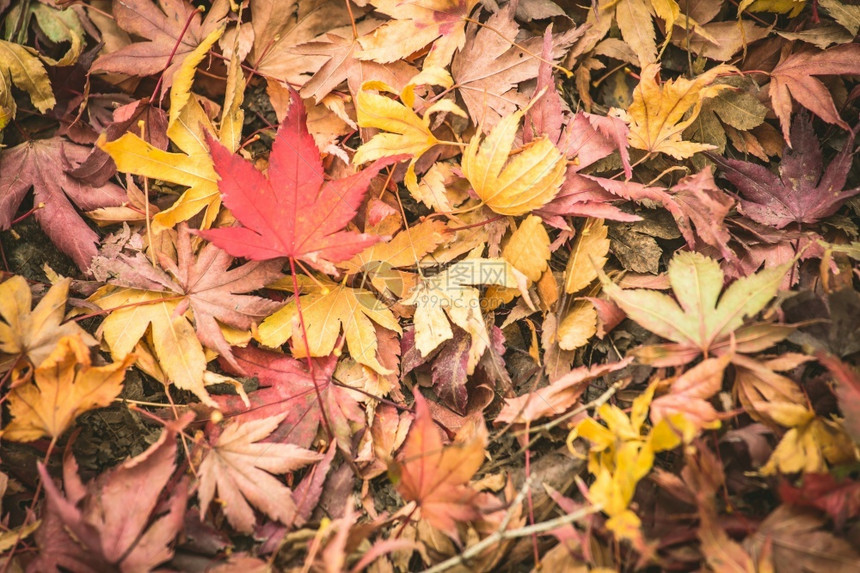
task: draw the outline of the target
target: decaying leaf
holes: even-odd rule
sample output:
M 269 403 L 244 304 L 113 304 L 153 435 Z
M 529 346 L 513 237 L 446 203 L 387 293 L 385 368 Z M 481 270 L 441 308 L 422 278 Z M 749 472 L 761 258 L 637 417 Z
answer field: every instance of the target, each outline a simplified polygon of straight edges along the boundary
M 46 517 L 36 535 L 40 550 L 32 566 L 37 570 L 118 571 L 124 572 L 149 571 L 168 560 L 175 554 L 171 543 L 183 527 L 188 495 L 187 479 L 169 483 L 176 468 L 177 435 L 189 421 L 185 418 L 168 424 L 156 442 L 141 454 L 103 473 L 85 485 L 78 475 L 78 465 L 72 455 L 66 455 L 63 471 L 65 496 L 60 492 L 43 464 L 39 463 L 39 470 L 47 501 Z M 160 499 L 166 488 L 170 495 Z
M 87 211 L 103 207 L 120 205 L 127 199 L 124 191 L 118 186 L 109 182 L 99 186 L 92 186 L 75 178 L 70 172 L 87 158 L 90 149 L 58 137 L 47 139 L 28 141 L 13 148 L 4 150 L 0 159 L 0 229 L 8 229 L 28 191 L 32 188 L 35 205 L 42 205 L 35 213 L 35 217 L 52 241 L 65 253 L 71 257 L 81 270 L 87 271 L 97 251 L 98 236 L 79 215 L 75 207 Z
M 778 176 L 764 166 L 711 154 L 710 158 L 721 167 L 725 177 L 737 187 L 741 196 L 739 201 L 741 211 L 755 221 L 781 229 L 792 223 L 814 223 L 836 212 L 845 201 L 860 193 L 860 188 L 844 189 L 853 161 L 854 131 L 843 148 L 824 170 L 822 153 L 809 116 L 801 113 L 794 120 L 791 131 L 791 147 L 784 148 Z

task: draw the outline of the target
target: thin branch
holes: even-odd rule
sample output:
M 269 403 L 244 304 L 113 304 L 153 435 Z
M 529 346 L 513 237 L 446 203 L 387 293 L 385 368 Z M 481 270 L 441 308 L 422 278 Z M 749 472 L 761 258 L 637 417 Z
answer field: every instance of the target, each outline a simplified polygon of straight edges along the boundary
M 518 529 L 498 531 L 476 544 L 468 548 L 462 553 L 446 560 L 426 570 L 422 573 L 440 573 L 459 565 L 467 566 L 467 562 L 495 544 L 505 540 L 525 537 L 553 530 L 559 527 L 579 521 L 602 510 L 602 506 L 590 506 L 556 518 Z

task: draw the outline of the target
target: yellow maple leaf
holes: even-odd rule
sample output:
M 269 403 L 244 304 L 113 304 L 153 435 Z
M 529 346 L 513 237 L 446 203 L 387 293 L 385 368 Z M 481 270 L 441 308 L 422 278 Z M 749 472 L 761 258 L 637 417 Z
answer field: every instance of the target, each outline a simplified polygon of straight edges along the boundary
M 329 356 L 334 350 L 338 338 L 343 330 L 349 352 L 356 361 L 369 367 L 380 374 L 391 374 L 390 370 L 381 365 L 376 356 L 378 344 L 373 323 L 398 333 L 402 332 L 398 322 L 391 311 L 382 304 L 370 291 L 324 280 L 317 285 L 306 277 L 298 277 L 302 294 L 299 301 L 307 335 L 306 345 L 296 302 L 291 302 L 264 320 L 258 329 L 260 341 L 267 346 L 278 347 L 292 337 L 292 354 L 297 357 L 306 356 L 308 348 L 311 356 Z M 294 287 L 291 276 L 273 283 L 269 287 L 292 291 Z
M 501 119 L 485 138 L 476 134 L 469 143 L 462 157 L 462 170 L 475 192 L 490 209 L 500 214 L 516 216 L 525 214 L 544 205 L 556 196 L 564 179 L 566 168 L 566 161 L 556 146 L 544 136 L 525 145 L 513 158 L 511 152 L 518 125 L 524 114 L 522 109 Z
M 781 409 L 778 422 L 782 424 L 792 426 L 784 435 L 766 464 L 760 471 L 762 475 L 772 475 L 778 472 L 785 473 L 820 473 L 828 471 L 828 466 L 856 461 L 856 455 L 853 441 L 838 422 L 815 416 L 814 412 L 798 404 L 785 404 Z
M 63 323 L 64 311 L 70 283 L 70 279 L 63 279 L 54 284 L 31 312 L 32 294 L 26 280 L 20 276 L 15 276 L 0 284 L 0 366 L 0 373 L 14 367 L 21 358 L 26 359 L 30 365 L 36 366 L 48 357 L 54 349 L 60 339 L 66 336 L 79 336 L 87 345 L 95 345 L 97 341 L 74 322 Z
M 406 154 L 412 155 L 404 180 L 405 185 L 414 194 L 418 193 L 418 183 L 414 168 L 417 159 L 435 145 L 441 143 L 430 130 L 430 119 L 433 113 L 448 112 L 467 118 L 467 114 L 450 100 L 442 99 L 427 108 L 422 118 L 413 109 L 415 102 L 415 85 L 437 85 L 447 88 L 453 86 L 453 81 L 447 71 L 435 68 L 426 70 L 413 78 L 399 94 L 402 103 L 380 94 L 397 92 L 382 81 L 369 81 L 363 83 L 356 99 L 357 122 L 359 126 L 379 129 L 386 133 L 377 133 L 366 143 L 359 147 L 353 159 L 354 164 L 359 165 L 385 157 Z M 375 90 L 381 93 L 370 93 Z
M 628 139 L 632 147 L 654 153 L 664 153 L 678 159 L 688 158 L 698 152 L 715 148 L 711 145 L 681 140 L 683 131 L 695 121 L 701 109 L 703 101 L 730 87 L 725 84 L 710 85 L 720 75 L 732 71 L 733 67 L 721 65 L 713 68 L 691 80 L 680 78 L 665 81 L 661 86 L 658 82 L 660 68 L 659 64 L 649 64 L 642 69 L 640 84 L 633 91 L 633 101 L 625 113 L 616 109 L 612 111 L 626 121 L 630 127 Z
M 614 405 L 604 404 L 598 408 L 597 415 L 606 425 L 599 424 L 595 419 L 587 418 L 578 424 L 568 436 L 568 445 L 574 453 L 573 442 L 578 436 L 590 441 L 588 469 L 597 478 L 589 490 L 589 500 L 593 503 L 599 505 L 610 518 L 606 526 L 619 537 L 633 541 L 641 541 L 640 520 L 629 508 L 638 482 L 647 475 L 653 465 L 655 453 L 672 449 L 683 443 L 689 443 L 695 436 L 698 430 L 680 413 L 663 419 L 647 432 L 644 426 L 656 386 L 652 384 L 641 394 L 634 399 L 630 415 Z
M 17 106 L 11 88 L 12 84 L 27 92 L 34 107 L 43 113 L 55 106 L 56 102 L 48 75 L 43 65 L 31 49 L 12 42 L 0 40 L 0 132 L 16 114 Z
M 169 294 L 137 289 L 130 289 L 108 285 L 96 291 L 89 300 L 100 307 L 111 311 L 100 328 L 114 358 L 123 357 L 132 352 L 151 326 L 151 343 L 158 360 L 158 364 L 167 378 L 178 388 L 191 391 L 206 404 L 215 405 L 205 388 L 203 374 L 206 369 L 207 359 L 193 327 L 184 314 L 175 315 L 182 300 Z
M 182 152 L 164 151 L 154 147 L 136 135 L 129 132 L 113 142 L 101 142 L 100 146 L 113 158 L 119 171 L 165 181 L 188 188 L 171 207 L 155 215 L 153 219 L 153 231 L 158 232 L 189 219 L 205 208 L 201 229 L 210 227 L 219 211 L 221 202 L 218 180 L 208 148 L 205 144 L 205 130 L 214 135 L 216 131 L 201 105 L 190 91 L 196 69 L 225 29 L 219 26 L 193 52 L 188 55 L 175 75 L 171 91 L 171 106 L 169 110 L 167 136 Z M 220 141 L 234 151 L 238 145 L 243 113 L 240 107 L 244 88 L 241 74 L 236 72 L 231 65 L 232 90 L 229 87 L 221 120 Z
M 94 408 L 108 406 L 121 391 L 125 371 L 135 360 L 135 355 L 129 354 L 121 361 L 103 366 L 92 367 L 89 349 L 80 337 L 75 335 L 62 337 L 54 350 L 35 370 L 34 380 L 13 389 L 9 395 L 9 409 L 13 419 L 2 432 L 2 438 L 26 443 L 50 435 L 54 440 L 60 436 L 80 414 Z

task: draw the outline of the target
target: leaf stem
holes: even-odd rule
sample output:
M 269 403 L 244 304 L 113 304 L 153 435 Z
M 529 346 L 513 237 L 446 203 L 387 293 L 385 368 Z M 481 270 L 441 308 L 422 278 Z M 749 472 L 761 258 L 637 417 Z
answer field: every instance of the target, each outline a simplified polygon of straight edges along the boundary
M 314 364 L 311 356 L 306 326 L 301 306 L 300 297 L 299 286 L 296 273 L 296 263 L 294 258 L 290 257 L 289 259 L 296 303 L 296 311 L 298 315 L 302 332 L 302 337 L 305 347 L 305 356 L 311 378 L 319 405 L 321 414 L 321 419 L 329 440 L 333 441 L 335 438 L 331 428 L 323 399 L 316 378 Z
M 203 6 L 199 6 L 189 14 L 183 28 L 178 37 L 170 53 L 166 64 L 162 71 L 150 97 L 150 101 L 156 101 L 156 97 L 163 82 L 165 73 L 171 65 L 181 43 L 194 17 L 198 15 L 206 9 Z

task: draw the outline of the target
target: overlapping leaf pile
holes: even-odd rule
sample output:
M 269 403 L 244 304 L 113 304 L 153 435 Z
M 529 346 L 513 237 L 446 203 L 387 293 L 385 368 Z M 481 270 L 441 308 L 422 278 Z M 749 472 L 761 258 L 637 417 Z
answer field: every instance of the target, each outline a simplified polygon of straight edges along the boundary
M 61 3 L 0 1 L 0 227 L 6 268 L 0 283 L 0 512 L 0 560 L 9 571 L 320 571 L 501 570 L 854 571 L 860 559 L 860 291 L 860 180 L 852 169 L 860 108 L 860 6 L 850 0 L 596 0 L 589 6 L 558 0 L 325 0 L 125 0 Z

